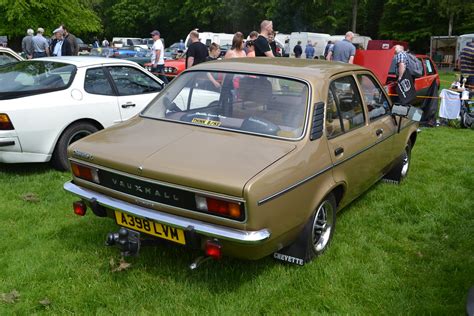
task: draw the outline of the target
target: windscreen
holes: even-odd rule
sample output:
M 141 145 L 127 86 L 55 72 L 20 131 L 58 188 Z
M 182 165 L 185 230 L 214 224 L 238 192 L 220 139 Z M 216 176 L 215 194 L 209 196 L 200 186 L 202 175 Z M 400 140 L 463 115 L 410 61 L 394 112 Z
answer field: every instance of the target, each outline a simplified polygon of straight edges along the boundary
M 72 80 L 76 70 L 74 65 L 48 61 L 24 61 L 5 65 L 0 67 L 0 94 L 16 94 L 19 96 L 26 94 L 33 94 L 36 92 L 59 90 L 67 87 Z
M 197 71 L 184 73 L 173 81 L 171 85 L 152 102 L 142 114 L 146 117 L 169 120 L 211 128 L 221 129 L 293 139 L 301 137 L 304 131 L 307 111 L 308 97 L 308 87 L 306 83 L 291 79 L 261 75 L 217 72 L 206 72 Z

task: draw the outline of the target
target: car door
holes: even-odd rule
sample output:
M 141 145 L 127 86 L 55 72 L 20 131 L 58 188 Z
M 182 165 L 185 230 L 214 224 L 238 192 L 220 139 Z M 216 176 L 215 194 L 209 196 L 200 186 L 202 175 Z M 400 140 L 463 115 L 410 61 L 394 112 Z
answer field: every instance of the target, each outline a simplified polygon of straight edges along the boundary
M 128 119 L 140 112 L 163 88 L 163 83 L 157 78 L 153 78 L 144 71 L 132 66 L 109 66 L 107 68 L 118 95 L 119 110 L 123 121 Z
M 326 109 L 326 133 L 328 140 L 329 150 L 334 168 L 333 169 L 333 176 L 336 182 L 346 184 L 346 199 L 351 200 L 359 195 L 378 179 L 379 172 L 374 165 L 375 150 L 373 146 L 376 140 L 375 133 L 372 126 L 367 123 L 366 112 L 355 80 L 352 75 L 346 75 L 341 77 L 333 79 L 329 86 Z
M 372 75 L 368 73 L 361 73 L 356 76 L 358 82 L 365 108 L 367 109 L 367 113 L 369 128 L 371 129 L 374 142 L 375 149 L 372 160 L 373 166 L 377 168 L 379 177 L 381 177 L 387 172 L 391 162 L 395 160 L 397 153 L 394 146 L 394 136 L 397 131 L 397 127 L 396 122 L 390 114 L 390 104 L 385 94 L 383 89 Z
M 85 117 L 91 117 L 99 121 L 105 128 L 111 125 L 122 121 L 118 102 L 118 98 L 104 67 L 94 67 L 86 70 L 83 85 L 85 91 L 80 109 L 87 112 Z

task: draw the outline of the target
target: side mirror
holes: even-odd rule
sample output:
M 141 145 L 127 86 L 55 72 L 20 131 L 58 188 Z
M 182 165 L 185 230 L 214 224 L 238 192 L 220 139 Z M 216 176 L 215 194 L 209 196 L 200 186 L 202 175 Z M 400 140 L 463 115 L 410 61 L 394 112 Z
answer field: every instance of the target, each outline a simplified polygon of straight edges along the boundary
M 420 109 L 413 106 L 408 105 L 408 106 L 398 104 L 394 104 L 392 108 L 391 114 L 395 116 L 399 116 L 401 118 L 406 118 L 417 122 L 421 121 L 421 119 L 423 111 Z

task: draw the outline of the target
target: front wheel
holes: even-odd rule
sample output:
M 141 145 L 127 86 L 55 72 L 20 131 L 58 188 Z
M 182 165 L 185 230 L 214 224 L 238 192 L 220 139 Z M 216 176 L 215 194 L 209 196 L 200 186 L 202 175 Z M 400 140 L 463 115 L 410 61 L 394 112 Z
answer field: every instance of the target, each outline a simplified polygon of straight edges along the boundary
M 52 158 L 51 162 L 54 168 L 58 170 L 65 171 L 69 169 L 69 166 L 67 156 L 67 149 L 69 145 L 80 139 L 98 131 L 97 127 L 90 123 L 84 122 L 79 122 L 73 124 L 66 129 L 60 137 L 56 145 Z
M 332 193 L 327 196 L 324 199 L 319 205 L 310 219 L 311 229 L 306 232 L 307 245 L 306 256 L 306 262 L 307 262 L 320 255 L 327 249 L 334 233 L 336 221 L 336 201 L 334 196 Z

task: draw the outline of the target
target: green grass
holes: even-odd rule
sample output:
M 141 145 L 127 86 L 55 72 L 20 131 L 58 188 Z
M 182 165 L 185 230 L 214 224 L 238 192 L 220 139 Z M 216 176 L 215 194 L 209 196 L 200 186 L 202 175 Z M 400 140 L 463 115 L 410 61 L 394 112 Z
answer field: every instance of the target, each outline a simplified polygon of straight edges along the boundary
M 401 186 L 379 183 L 340 213 L 332 245 L 322 257 L 303 267 L 285 265 L 268 258 L 257 261 L 241 261 L 230 258 L 205 264 L 196 271 L 188 271 L 187 266 L 198 254 L 173 245 L 163 244 L 153 248 L 144 248 L 138 258 L 126 259 L 133 264 L 127 271 L 112 272 L 109 264 L 110 258 L 119 259 L 117 249 L 104 247 L 105 234 L 116 229 L 112 220 L 98 218 L 90 214 L 82 218 L 74 215 L 71 208 L 74 197 L 62 191 L 62 184 L 70 178 L 68 174 L 54 171 L 47 165 L 0 165 L 0 293 L 8 293 L 15 289 L 21 294 L 16 303 L 4 303 L 0 294 L 0 315 L 20 314 L 25 315 L 38 313 L 100 315 L 152 314 L 159 315 L 181 314 L 246 315 L 273 314 L 294 315 L 305 314 L 463 314 L 467 291 L 474 283 L 474 207 L 472 195 L 474 187 L 474 131 L 449 128 L 426 129 L 420 134 L 412 155 L 412 163 L 409 177 Z M 51 302 L 47 307 L 38 302 L 46 298 Z

